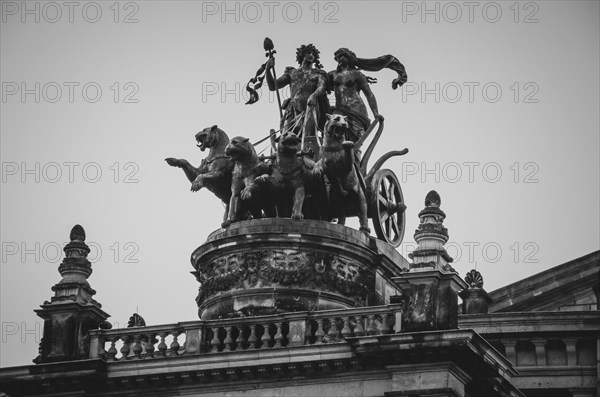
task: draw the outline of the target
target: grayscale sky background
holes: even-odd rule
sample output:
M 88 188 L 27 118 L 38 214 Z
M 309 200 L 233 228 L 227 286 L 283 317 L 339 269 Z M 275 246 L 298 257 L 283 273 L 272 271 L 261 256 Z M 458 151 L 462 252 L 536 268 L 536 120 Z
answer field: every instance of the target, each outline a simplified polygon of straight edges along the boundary
M 385 163 L 399 177 L 408 207 L 405 239 L 399 250 L 405 255 L 414 249 L 413 233 L 428 190 L 439 191 L 450 237 L 448 252 L 456 258 L 454 266 L 462 276 L 474 267 L 481 271 L 489 291 L 599 249 L 599 1 L 565 1 L 437 2 L 386 1 L 234 3 L 183 1 L 73 2 L 72 9 L 60 2 L 31 1 L 25 3 L 2 1 L 0 52 L 2 92 L 1 113 L 1 323 L 0 366 L 26 365 L 36 356 L 43 324 L 32 311 L 54 294 L 49 288 L 61 279 L 57 270 L 72 225 L 83 224 L 92 248 L 93 273 L 89 281 L 113 324 L 122 328 L 136 310 L 152 325 L 197 319 L 196 297 L 198 286 L 191 272 L 190 255 L 220 224 L 224 207 L 207 190 L 192 194 L 183 172 L 164 163 L 166 157 L 186 158 L 196 166 L 205 155 L 195 147 L 194 133 L 216 123 L 231 136 L 244 135 L 256 142 L 279 124 L 275 98 L 264 90 L 257 105 L 247 106 L 244 85 L 265 59 L 262 44 L 266 35 L 274 41 L 277 52 L 276 71 L 295 64 L 295 49 L 302 43 L 315 43 L 326 70 L 334 70 L 333 52 L 347 46 L 361 58 L 393 54 L 406 66 L 409 81 L 401 90 L 391 90 L 392 71 L 367 73 L 380 81 L 372 87 L 387 125 L 373 159 L 392 149 L 410 148 L 408 155 Z

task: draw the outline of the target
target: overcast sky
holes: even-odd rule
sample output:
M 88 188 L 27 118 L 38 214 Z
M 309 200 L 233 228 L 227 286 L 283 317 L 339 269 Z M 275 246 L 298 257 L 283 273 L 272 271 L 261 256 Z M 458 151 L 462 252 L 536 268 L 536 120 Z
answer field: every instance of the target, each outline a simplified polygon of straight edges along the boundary
M 32 311 L 54 294 L 49 288 L 61 279 L 57 271 L 71 227 L 79 222 L 86 229 L 94 271 L 89 281 L 114 325 L 123 327 L 136 310 L 152 325 L 197 319 L 196 297 L 198 286 L 191 272 L 190 255 L 221 223 L 223 205 L 205 189 L 193 194 L 182 171 L 166 165 L 165 157 L 185 158 L 197 166 L 205 154 L 195 147 L 194 133 L 215 123 L 230 135 L 258 140 L 278 125 L 277 101 L 264 90 L 258 103 L 248 106 L 244 85 L 265 59 L 262 44 L 266 35 L 276 43 L 276 72 L 295 65 L 295 50 L 300 44 L 315 43 L 326 70 L 334 70 L 333 52 L 347 46 L 361 58 L 393 54 L 407 67 L 408 83 L 398 91 L 391 90 L 392 71 L 366 72 L 379 80 L 372 88 L 387 125 L 373 160 L 389 150 L 408 148 L 410 153 L 385 163 L 399 177 L 408 209 L 404 243 L 399 249 L 404 256 L 414 248 L 413 233 L 428 190 L 439 191 L 451 240 L 447 247 L 461 276 L 474 267 L 481 271 L 489 291 L 599 249 L 599 1 L 478 2 L 238 2 L 148 1 L 122 2 L 2 2 L 1 40 L 1 235 L 1 366 L 26 365 L 35 357 L 43 325 Z

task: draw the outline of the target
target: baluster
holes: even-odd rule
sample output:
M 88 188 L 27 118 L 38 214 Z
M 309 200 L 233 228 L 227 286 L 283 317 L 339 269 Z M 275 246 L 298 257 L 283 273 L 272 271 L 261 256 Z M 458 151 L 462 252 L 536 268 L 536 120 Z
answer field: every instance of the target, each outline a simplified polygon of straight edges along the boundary
M 322 318 L 317 319 L 318 327 L 315 333 L 315 343 L 322 344 L 320 343 L 324 343 L 323 338 L 325 334 L 324 331 L 323 327 L 323 323 L 324 319 Z
M 312 329 L 313 323 L 314 320 L 307 319 L 306 321 L 305 332 L 305 339 L 304 344 L 309 344 L 314 343 L 313 340 L 313 333 Z
M 371 314 L 372 315 L 368 315 L 368 320 L 367 335 L 376 335 L 378 334 L 378 330 L 375 323 L 375 315 Z
M 283 334 L 282 333 L 282 323 L 280 322 L 276 323 L 275 324 L 277 329 L 274 337 L 275 343 L 273 347 L 282 347 Z
M 232 349 L 233 340 L 231 336 L 232 328 L 232 326 L 226 326 L 225 328 L 226 332 L 226 336 L 224 340 L 224 346 L 225 344 L 223 351 L 231 351 Z
M 354 335 L 357 336 L 364 336 L 365 334 L 364 328 L 363 325 L 364 320 L 363 316 L 356 316 L 355 319 L 356 320 L 356 324 L 354 330 Z
M 342 338 L 345 338 L 343 339 L 350 337 L 352 332 L 349 325 L 350 323 L 350 317 L 347 316 L 343 318 L 344 324 L 344 325 L 341 331 Z
M 128 356 L 130 352 L 130 347 L 129 345 L 130 341 L 130 337 L 128 336 L 126 336 L 122 338 L 123 342 L 123 345 L 120 351 L 122 354 L 121 359 L 128 359 Z
M 340 333 L 341 329 L 339 329 L 338 324 L 338 320 L 337 318 L 333 318 L 332 320 L 331 318 L 331 325 L 327 334 L 334 342 L 340 340 Z
M 244 332 L 243 326 L 239 326 L 238 328 L 237 326 L 238 332 L 238 336 L 235 341 L 238 349 L 240 348 L 243 350 L 247 349 L 247 343 L 246 339 L 244 335 L 243 336 Z
M 381 315 L 382 319 L 382 330 L 381 330 L 383 334 L 387 334 L 392 333 L 392 328 L 391 328 L 389 323 L 390 321 L 390 317 L 391 317 L 389 313 L 385 313 Z
M 172 331 L 171 334 L 173 336 L 173 340 L 170 346 L 170 351 L 169 356 L 177 356 L 179 353 L 180 344 L 178 342 L 178 336 L 180 335 L 180 331 Z
M 110 339 L 110 341 L 111 345 L 108 351 L 107 350 L 108 360 L 112 361 L 116 360 L 116 355 L 118 352 L 115 345 L 116 343 L 119 339 L 119 337 L 114 337 Z
M 149 358 L 153 357 L 153 353 L 155 349 L 154 345 L 155 339 L 156 334 L 152 333 L 151 333 L 147 335 L 148 339 L 148 340 L 145 347 L 146 356 L 144 357 Z
M 271 336 L 269 330 L 269 325 L 268 323 L 263 326 L 264 330 L 262 337 L 261 335 L 262 348 L 270 348 L 269 343 L 271 340 Z
M 163 332 L 159 334 L 159 336 L 161 339 L 161 340 L 157 347 L 158 349 L 158 354 L 156 354 L 160 357 L 166 357 L 166 353 L 167 347 L 165 340 L 168 333 Z
M 256 335 L 256 324 L 251 324 L 250 327 L 250 331 L 251 329 L 250 335 L 248 339 L 248 346 L 254 348 L 254 349 L 258 348 L 258 339 Z
M 211 327 L 212 333 L 213 333 L 213 337 L 210 342 L 211 350 L 211 352 L 218 352 L 218 346 L 220 345 L 220 341 L 218 335 L 219 328 L 217 327 Z
M 135 356 L 136 359 L 140 359 L 142 351 L 143 351 L 140 339 L 140 335 L 135 335 L 134 337 L 134 341 L 133 352 Z
M 328 318 L 329 326 L 325 334 L 323 339 L 325 343 L 326 342 L 335 341 L 337 338 L 337 332 L 338 334 L 335 318 Z

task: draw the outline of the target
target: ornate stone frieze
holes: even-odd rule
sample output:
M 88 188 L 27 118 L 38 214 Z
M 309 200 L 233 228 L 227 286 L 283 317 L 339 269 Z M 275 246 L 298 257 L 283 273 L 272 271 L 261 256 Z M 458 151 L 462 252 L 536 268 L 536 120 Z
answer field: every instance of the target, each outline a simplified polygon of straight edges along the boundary
M 370 271 L 356 261 L 341 256 L 318 251 L 308 251 L 293 249 L 282 249 L 235 252 L 209 260 L 200 264 L 199 269 L 193 272 L 197 279 L 201 284 L 197 301 L 200 305 L 208 297 L 233 290 L 253 288 L 272 287 L 284 287 L 307 288 L 313 290 L 336 293 L 352 299 L 359 305 L 364 305 L 366 297 L 372 288 L 374 276 Z

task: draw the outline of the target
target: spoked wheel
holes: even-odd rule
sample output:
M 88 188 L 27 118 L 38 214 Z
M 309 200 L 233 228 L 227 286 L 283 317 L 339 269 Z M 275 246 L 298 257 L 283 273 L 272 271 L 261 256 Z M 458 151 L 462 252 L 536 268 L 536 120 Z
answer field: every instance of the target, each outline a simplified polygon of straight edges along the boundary
M 371 181 L 370 210 L 374 227 L 378 238 L 387 242 L 396 247 L 400 245 L 403 239 L 405 228 L 405 207 L 403 197 L 399 182 L 395 174 L 388 169 L 377 170 Z

